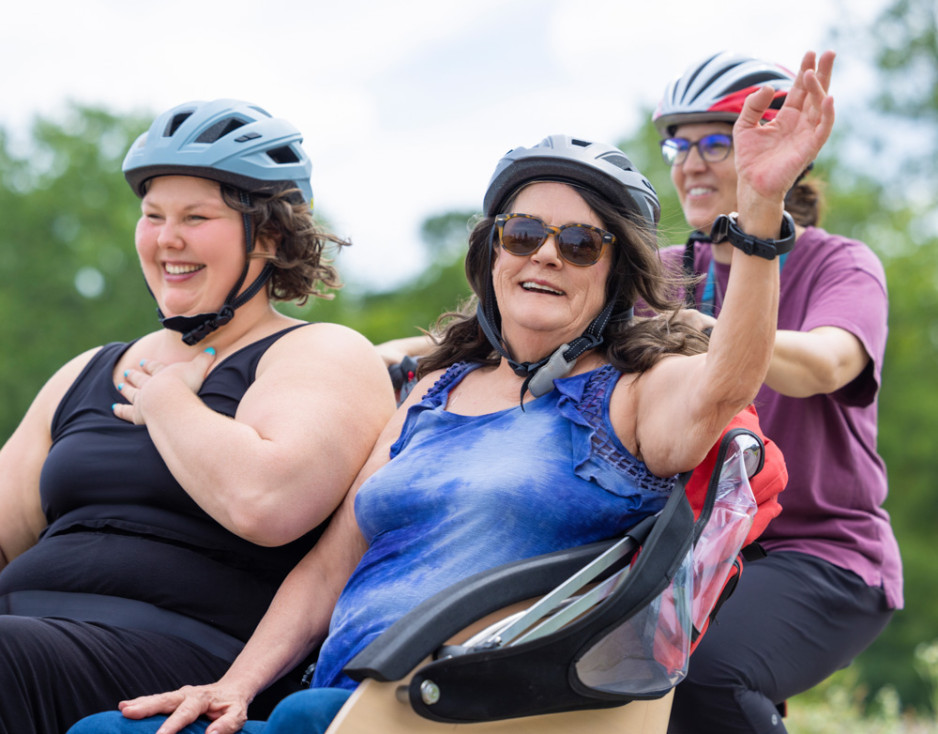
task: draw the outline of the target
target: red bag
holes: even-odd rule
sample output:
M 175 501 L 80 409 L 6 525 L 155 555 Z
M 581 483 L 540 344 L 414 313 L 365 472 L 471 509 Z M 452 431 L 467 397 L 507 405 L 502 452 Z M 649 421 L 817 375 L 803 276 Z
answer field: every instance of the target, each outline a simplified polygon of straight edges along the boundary
M 721 440 L 716 443 L 700 465 L 694 469 L 688 482 L 685 491 L 696 518 L 700 516 L 712 475 L 716 466 L 722 435 L 733 429 L 742 428 L 748 430 L 761 439 L 764 445 L 762 466 L 748 479 L 757 507 L 753 522 L 743 544 L 743 549 L 736 558 L 710 613 L 703 622 L 700 629 L 695 628 L 692 635 L 691 652 L 695 649 L 701 637 L 716 615 L 720 607 L 732 593 L 742 571 L 744 557 L 757 557 L 758 553 L 751 550 L 759 547 L 753 545 L 772 519 L 780 513 L 782 508 L 778 501 L 778 494 L 784 490 L 789 478 L 783 455 L 777 445 L 763 434 L 755 408 L 750 405 L 734 417 L 721 436 Z
M 751 544 L 763 533 L 769 522 L 783 510 L 777 499 L 779 493 L 784 490 L 788 480 L 788 474 L 783 455 L 777 445 L 762 432 L 756 410 L 751 404 L 734 417 L 721 436 L 732 429 L 739 428 L 747 429 L 761 438 L 764 444 L 764 462 L 759 472 L 750 478 L 750 483 L 758 508 L 751 530 L 746 539 L 746 545 Z M 710 479 L 715 467 L 720 441 L 718 441 L 698 467 L 694 469 L 686 487 L 686 494 L 697 518 L 700 514 Z

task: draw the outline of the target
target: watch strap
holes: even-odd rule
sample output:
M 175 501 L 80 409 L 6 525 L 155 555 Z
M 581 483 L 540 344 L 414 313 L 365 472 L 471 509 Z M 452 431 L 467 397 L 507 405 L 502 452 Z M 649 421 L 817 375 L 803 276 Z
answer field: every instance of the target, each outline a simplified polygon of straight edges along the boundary
M 783 213 L 780 239 L 763 239 L 747 234 L 740 229 L 737 222 L 737 212 L 727 215 L 721 215 L 714 221 L 711 231 L 711 242 L 718 244 L 727 240 L 735 247 L 741 250 L 746 254 L 760 257 L 771 260 L 790 251 L 795 243 L 795 227 L 794 220 L 788 212 Z

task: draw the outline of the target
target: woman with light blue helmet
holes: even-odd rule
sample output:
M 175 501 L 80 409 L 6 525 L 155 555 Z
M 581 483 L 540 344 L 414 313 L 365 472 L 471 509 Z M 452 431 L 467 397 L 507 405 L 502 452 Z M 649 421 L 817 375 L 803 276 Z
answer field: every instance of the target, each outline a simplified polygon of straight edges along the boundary
M 319 230 L 312 219 L 311 166 L 296 128 L 254 105 L 233 100 L 181 104 L 159 116 L 128 152 L 122 170 L 142 202 L 135 242 L 147 288 L 157 303 L 161 328 L 128 343 L 111 343 L 75 357 L 51 377 L 0 454 L 0 732 L 58 733 L 86 714 L 113 707 L 122 698 L 219 677 L 251 634 L 285 575 L 318 539 L 322 525 L 341 501 L 395 405 L 386 369 L 368 342 L 356 332 L 330 323 L 309 324 L 276 311 L 274 301 L 305 300 L 339 284 L 337 273 L 324 257 L 324 247 L 345 243 Z

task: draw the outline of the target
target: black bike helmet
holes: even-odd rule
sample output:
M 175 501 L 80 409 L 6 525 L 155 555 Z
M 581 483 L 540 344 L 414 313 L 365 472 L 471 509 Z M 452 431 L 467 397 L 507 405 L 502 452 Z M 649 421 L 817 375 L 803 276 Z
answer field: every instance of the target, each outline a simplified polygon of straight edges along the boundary
M 285 120 L 273 117 L 261 107 L 240 100 L 221 99 L 212 101 L 193 101 L 175 107 L 158 116 L 147 131 L 134 142 L 123 161 L 122 169 L 131 187 L 140 198 L 146 194 L 146 182 L 155 177 L 165 175 L 185 175 L 204 178 L 237 187 L 243 204 L 249 204 L 251 195 L 257 193 L 273 193 L 287 188 L 296 190 L 294 200 L 313 205 L 313 193 L 310 183 L 311 163 L 301 144 L 302 138 L 298 130 Z M 181 332 L 186 344 L 194 344 L 233 318 L 235 309 L 247 302 L 266 284 L 273 272 L 273 266 L 268 262 L 255 281 L 239 295 L 250 264 L 247 257 L 240 277 L 217 312 L 166 318 L 158 308 L 158 315 L 164 327 Z M 246 255 L 254 249 L 253 225 L 249 214 L 243 214 Z
M 652 231 L 656 229 L 660 214 L 660 204 L 654 188 L 623 152 L 614 146 L 584 140 L 564 135 L 552 135 L 530 148 L 519 147 L 511 150 L 500 160 L 490 181 L 483 200 L 483 213 L 490 218 L 499 214 L 510 198 L 522 187 L 535 182 L 559 182 L 596 191 L 607 200 L 633 214 L 641 224 Z M 490 344 L 509 364 L 516 374 L 525 378 L 521 391 L 522 396 L 528 388 L 537 397 L 553 389 L 553 381 L 569 372 L 583 353 L 601 344 L 615 305 L 615 297 L 611 298 L 581 336 L 561 346 L 551 355 L 536 362 L 517 362 L 509 353 L 500 332 L 500 322 L 491 275 L 491 261 L 496 229 L 493 224 L 490 235 L 488 251 L 489 265 L 485 293 L 480 295 L 476 313 L 478 321 Z
M 732 123 L 738 118 L 747 96 L 764 86 L 771 86 L 775 91 L 774 99 L 764 114 L 762 120 L 774 119 L 794 81 L 794 74 L 781 66 L 729 52 L 720 52 L 690 66 L 683 75 L 669 84 L 652 118 L 661 137 L 667 137 L 674 126 L 686 123 L 723 121 Z

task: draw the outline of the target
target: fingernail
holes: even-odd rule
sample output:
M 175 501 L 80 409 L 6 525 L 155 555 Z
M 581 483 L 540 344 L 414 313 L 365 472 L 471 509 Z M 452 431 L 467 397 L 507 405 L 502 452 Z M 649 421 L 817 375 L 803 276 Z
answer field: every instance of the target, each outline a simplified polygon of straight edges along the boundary
M 122 391 L 123 387 L 124 387 L 124 383 L 119 383 L 117 387 L 118 391 Z
M 112 411 L 116 410 L 117 404 L 118 403 L 113 403 L 111 407 Z
M 123 375 L 125 378 L 128 377 L 129 373 L 129 370 L 125 370 L 123 374 Z
M 213 356 L 216 354 L 216 350 L 211 347 L 205 348 L 205 352 Z
M 144 366 L 145 360 L 146 359 L 141 359 L 139 363 L 139 366 L 142 367 Z

